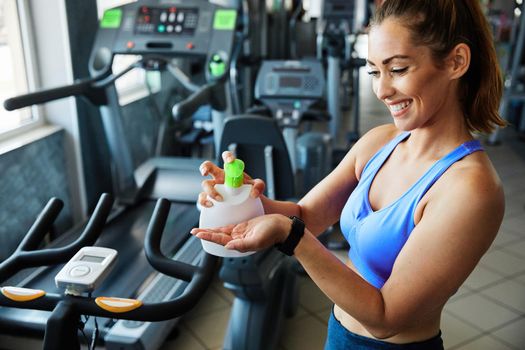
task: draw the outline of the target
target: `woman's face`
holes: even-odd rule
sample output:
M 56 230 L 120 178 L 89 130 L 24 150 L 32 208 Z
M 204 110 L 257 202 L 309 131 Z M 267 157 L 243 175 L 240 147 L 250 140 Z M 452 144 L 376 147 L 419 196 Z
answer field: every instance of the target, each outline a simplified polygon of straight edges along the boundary
M 455 90 L 452 85 L 452 81 L 447 74 L 447 70 L 437 68 L 431 55 L 430 48 L 423 46 L 415 46 L 412 42 L 409 31 L 401 23 L 394 19 L 386 19 L 383 23 L 372 28 L 369 35 L 367 69 L 373 80 L 373 90 L 377 97 L 388 107 L 396 125 L 399 129 L 407 131 L 427 126 L 440 119 L 439 116 L 446 113 Z

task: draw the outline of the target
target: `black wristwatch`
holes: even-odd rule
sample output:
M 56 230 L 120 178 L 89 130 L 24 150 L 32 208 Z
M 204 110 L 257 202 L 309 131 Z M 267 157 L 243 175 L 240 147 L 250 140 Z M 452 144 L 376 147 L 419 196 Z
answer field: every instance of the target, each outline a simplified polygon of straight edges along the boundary
M 303 236 L 305 231 L 305 225 L 303 221 L 299 218 L 295 216 L 291 216 L 292 224 L 290 232 L 287 238 L 282 242 L 275 245 L 276 248 L 283 253 L 289 256 L 292 256 L 296 247 Z

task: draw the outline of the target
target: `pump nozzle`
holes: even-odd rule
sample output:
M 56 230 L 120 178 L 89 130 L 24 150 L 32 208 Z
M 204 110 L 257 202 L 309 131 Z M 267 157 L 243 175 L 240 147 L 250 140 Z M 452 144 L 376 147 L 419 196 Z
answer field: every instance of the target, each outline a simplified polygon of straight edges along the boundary
M 243 183 L 243 173 L 245 165 L 243 161 L 239 159 L 235 159 L 232 163 L 225 163 L 224 167 L 225 175 L 225 186 L 233 188 L 239 188 Z

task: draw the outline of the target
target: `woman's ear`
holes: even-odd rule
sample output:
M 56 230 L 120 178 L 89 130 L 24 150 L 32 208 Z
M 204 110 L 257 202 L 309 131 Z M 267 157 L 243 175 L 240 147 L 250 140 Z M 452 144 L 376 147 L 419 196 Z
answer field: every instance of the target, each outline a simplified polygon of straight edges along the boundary
M 448 65 L 451 79 L 458 79 L 462 77 L 467 71 L 469 67 L 471 58 L 471 54 L 470 47 L 464 43 L 460 43 L 455 46 L 451 51 L 448 58 Z

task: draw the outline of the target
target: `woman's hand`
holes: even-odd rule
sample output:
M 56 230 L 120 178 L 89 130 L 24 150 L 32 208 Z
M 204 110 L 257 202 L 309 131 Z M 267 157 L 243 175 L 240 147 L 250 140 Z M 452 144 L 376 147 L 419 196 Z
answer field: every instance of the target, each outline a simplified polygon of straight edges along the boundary
M 225 248 L 235 250 L 242 252 L 261 250 L 272 246 L 285 240 L 291 228 L 291 221 L 288 217 L 278 214 L 271 214 L 257 217 L 242 223 L 216 228 L 207 229 L 193 228 L 190 233 L 201 239 L 207 240 L 225 246 Z
M 210 207 L 214 205 L 208 198 L 208 196 L 218 201 L 222 201 L 223 199 L 221 195 L 215 190 L 215 184 L 224 184 L 224 170 L 220 168 L 210 161 L 204 161 L 199 168 L 201 174 L 204 176 L 212 175 L 212 179 L 204 180 L 202 183 L 203 192 L 199 193 L 198 202 L 202 207 Z M 264 192 L 265 184 L 261 179 L 252 179 L 248 174 L 244 173 L 244 184 L 253 184 L 253 187 L 250 195 L 254 198 L 258 197 Z M 228 151 L 222 152 L 222 157 L 225 163 L 232 163 L 235 159 L 234 155 Z

